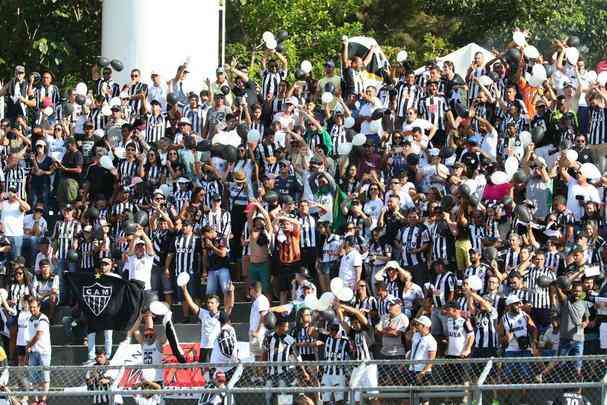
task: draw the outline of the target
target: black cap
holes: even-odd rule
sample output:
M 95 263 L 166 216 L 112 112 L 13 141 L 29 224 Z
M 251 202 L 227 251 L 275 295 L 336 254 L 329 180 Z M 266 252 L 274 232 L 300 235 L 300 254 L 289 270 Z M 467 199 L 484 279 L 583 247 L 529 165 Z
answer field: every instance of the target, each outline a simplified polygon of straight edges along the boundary
M 157 99 L 153 99 L 150 103 L 152 105 L 158 105 L 160 106 L 161 104 Z
M 450 301 L 445 304 L 444 304 L 442 308 L 445 309 L 460 309 L 455 301 Z
M 44 237 L 45 238 L 41 238 L 38 243 L 39 245 L 48 244 L 46 245 L 50 244 L 50 240 L 48 238 Z
M 214 193 L 213 195 L 212 193 L 211 200 L 214 201 L 220 201 L 222 200 L 222 196 L 218 193 Z

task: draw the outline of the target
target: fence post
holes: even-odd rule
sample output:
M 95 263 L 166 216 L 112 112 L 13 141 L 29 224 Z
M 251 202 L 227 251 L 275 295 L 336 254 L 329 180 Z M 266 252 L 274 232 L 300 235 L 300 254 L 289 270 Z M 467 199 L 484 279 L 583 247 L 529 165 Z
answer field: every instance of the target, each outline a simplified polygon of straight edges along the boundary
M 483 392 L 481 388 L 488 376 L 493 366 L 493 359 L 489 359 L 483 370 L 480 375 L 476 385 L 474 388 L 474 400 L 476 405 L 482 405 L 483 401 Z
M 607 373 L 606 373 L 602 380 L 602 385 L 601 389 L 602 397 L 602 405 L 607 405 Z

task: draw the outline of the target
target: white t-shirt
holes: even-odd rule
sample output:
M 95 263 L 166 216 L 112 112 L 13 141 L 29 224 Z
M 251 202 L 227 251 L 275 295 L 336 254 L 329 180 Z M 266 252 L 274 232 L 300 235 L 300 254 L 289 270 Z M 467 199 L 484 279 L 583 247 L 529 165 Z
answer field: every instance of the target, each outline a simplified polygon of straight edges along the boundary
M 4 231 L 5 236 L 23 236 L 24 234 L 23 227 L 24 229 L 24 214 L 20 208 L 19 202 L 16 201 L 12 203 L 7 200 L 2 202 L 1 209 L 1 218 L 2 224 Z
M 382 209 L 384 206 L 383 202 L 379 199 L 370 200 L 365 203 L 363 210 L 366 215 L 370 217 L 371 223 L 369 230 L 373 230 L 377 225 Z
M 576 220 L 580 220 L 584 212 L 584 206 L 580 204 L 576 197 L 577 196 L 584 196 L 584 202 L 592 201 L 597 203 L 601 202 L 598 190 L 593 186 L 589 184 L 583 187 L 578 184 L 577 180 L 571 178 L 569 181 L 568 186 L 567 207 L 573 214 Z
M 199 311 L 198 316 L 201 322 L 201 329 L 200 348 L 206 348 L 211 349 L 221 330 L 221 324 L 219 320 L 215 316 L 211 315 L 209 311 L 205 309 L 201 308 Z
M 28 311 L 20 311 L 17 321 L 18 328 L 17 333 L 17 340 L 16 342 L 17 346 L 26 346 L 30 339 L 29 328 L 29 321 L 32 314 Z
M 31 316 L 29 320 L 29 333 L 30 341 L 38 332 L 42 332 L 40 337 L 32 347 L 32 351 L 40 353 L 45 354 L 51 353 L 50 326 L 47 316 L 41 313 L 37 318 Z
M 343 280 L 345 285 L 349 287 L 354 289 L 354 286 L 357 281 L 356 279 L 357 273 L 354 268 L 362 266 L 362 256 L 356 249 L 352 249 L 350 252 L 342 257 L 340 262 L 339 277 Z
M 129 257 L 125 266 L 127 270 L 128 268 L 129 280 L 138 280 L 145 283 L 145 290 L 151 290 L 151 274 L 153 263 L 153 257 L 146 254 L 142 258 L 138 258 L 134 255 Z
M 24 224 L 24 229 L 32 230 L 34 225 L 35 220 L 33 214 L 29 214 L 24 217 L 23 226 Z M 42 235 L 46 234 L 47 230 L 47 221 L 42 216 L 39 220 L 39 224 L 40 234 Z
M 255 300 L 252 305 L 250 314 L 249 327 L 249 331 L 252 333 L 256 331 L 261 320 L 261 312 L 265 312 L 269 311 L 270 307 L 270 303 L 268 299 L 265 295 L 261 294 Z M 262 324 L 260 331 L 261 335 L 259 336 L 264 336 L 266 327 Z
M 496 159 L 497 153 L 498 135 L 496 129 L 486 134 L 479 148 L 494 159 Z
M 437 352 L 437 343 L 434 337 L 430 334 L 423 336 L 418 332 L 413 335 L 412 342 L 411 351 L 409 356 L 409 360 L 416 361 L 426 361 L 430 360 L 429 352 Z M 409 370 L 413 371 L 418 372 L 422 371 L 426 365 L 425 363 L 415 363 L 410 365 Z

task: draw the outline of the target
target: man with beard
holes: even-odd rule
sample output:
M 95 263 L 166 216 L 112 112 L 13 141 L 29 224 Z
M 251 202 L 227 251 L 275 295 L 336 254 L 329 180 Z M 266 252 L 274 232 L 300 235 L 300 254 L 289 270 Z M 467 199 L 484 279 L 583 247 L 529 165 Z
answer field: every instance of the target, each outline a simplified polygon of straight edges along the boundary
M 401 252 L 401 261 L 405 269 L 410 271 L 413 276 L 414 282 L 421 285 L 430 278 L 427 271 L 426 256 L 431 247 L 431 238 L 428 229 L 424 224 L 420 222 L 419 214 L 415 209 L 411 209 L 407 215 L 407 223 L 405 227 L 400 230 L 398 238 L 395 242 L 400 248 Z

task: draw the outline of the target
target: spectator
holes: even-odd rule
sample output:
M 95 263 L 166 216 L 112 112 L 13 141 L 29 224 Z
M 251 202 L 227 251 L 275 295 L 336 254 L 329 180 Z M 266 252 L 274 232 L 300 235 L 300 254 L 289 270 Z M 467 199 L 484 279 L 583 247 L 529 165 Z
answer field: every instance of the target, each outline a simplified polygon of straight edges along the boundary
M 26 351 L 28 355 L 28 363 L 30 367 L 50 367 L 51 363 L 51 351 L 50 323 L 47 316 L 41 313 L 39 302 L 37 298 L 31 297 L 28 301 L 31 314 L 29 321 L 29 339 L 26 347 Z M 35 370 L 31 371 L 31 382 L 35 385 L 36 389 L 42 392 L 47 392 L 50 387 L 50 370 Z M 46 404 L 46 395 L 34 398 L 38 403 L 42 402 L 42 404 Z
M 2 212 L 1 216 L 2 228 L 4 235 L 8 238 L 11 243 L 11 254 L 13 259 L 20 255 L 21 257 L 24 234 L 24 222 L 25 212 L 29 211 L 30 205 L 20 197 L 17 194 L 17 189 L 14 187 L 9 188 L 7 193 L 3 193 L 3 200 L 0 208 Z

